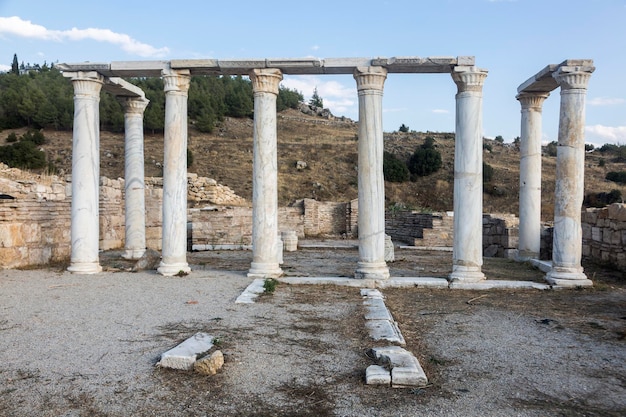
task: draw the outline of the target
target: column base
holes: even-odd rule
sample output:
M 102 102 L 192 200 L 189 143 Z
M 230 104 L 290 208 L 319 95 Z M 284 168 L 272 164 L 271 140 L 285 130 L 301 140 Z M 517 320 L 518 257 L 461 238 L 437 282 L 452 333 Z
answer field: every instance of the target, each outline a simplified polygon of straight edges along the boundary
M 158 273 L 164 276 L 168 276 L 185 275 L 190 274 L 191 270 L 187 263 L 185 262 L 169 264 L 161 262 L 157 270 Z
M 102 272 L 102 268 L 99 262 L 72 262 L 66 271 L 76 274 L 94 274 Z
M 515 260 L 518 262 L 524 262 L 529 261 L 533 259 L 539 259 L 540 255 L 539 253 L 531 251 L 523 251 L 525 250 L 520 251 L 518 250 L 515 256 Z
M 126 249 L 124 253 L 122 254 L 122 258 L 126 259 L 127 260 L 135 260 L 139 259 L 143 256 L 146 251 L 145 247 L 144 249 Z
M 545 280 L 551 285 L 562 287 L 588 287 L 593 286 L 593 282 L 587 278 L 587 277 L 583 272 L 582 268 L 575 268 L 553 267 L 554 268 L 545 275 Z
M 278 263 L 272 263 L 252 262 L 249 270 L 247 276 L 251 278 L 277 278 L 283 275 L 283 272 Z
M 453 270 L 447 279 L 451 282 L 459 282 L 463 283 L 468 282 L 479 282 L 485 280 L 485 275 L 481 271 L 480 267 L 471 267 L 465 266 L 453 265 Z
M 366 279 L 385 280 L 390 277 L 389 269 L 387 266 L 386 262 L 357 262 L 357 268 L 355 272 L 355 279 Z

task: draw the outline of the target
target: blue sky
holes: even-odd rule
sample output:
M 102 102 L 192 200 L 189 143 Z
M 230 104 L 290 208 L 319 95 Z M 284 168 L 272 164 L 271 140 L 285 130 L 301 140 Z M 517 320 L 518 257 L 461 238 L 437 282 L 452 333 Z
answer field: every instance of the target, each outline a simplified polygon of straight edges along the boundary
M 143 60 L 191 58 L 316 58 L 475 55 L 477 66 L 489 70 L 484 89 L 484 136 L 502 135 L 508 143 L 520 134 L 520 104 L 515 98 L 517 86 L 547 65 L 568 59 L 593 58 L 596 69 L 590 80 L 587 99 L 586 142 L 598 145 L 609 143 L 626 144 L 626 77 L 622 73 L 626 68 L 626 0 L 381 0 L 300 2 L 271 0 L 241 0 L 234 2 L 205 0 L 169 1 L 110 0 L 100 1 L 0 0 L 0 69 L 7 70 L 16 52 L 20 62 L 26 63 Z M 396 130 L 403 123 L 415 131 L 454 131 L 455 85 L 448 74 L 390 74 L 385 84 L 383 118 L 385 131 Z M 355 81 L 350 75 L 340 76 L 286 76 L 282 85 L 300 90 L 308 101 L 315 87 L 333 114 L 358 119 L 358 104 Z M 543 139 L 546 143 L 557 139 L 560 95 L 557 89 L 544 104 Z

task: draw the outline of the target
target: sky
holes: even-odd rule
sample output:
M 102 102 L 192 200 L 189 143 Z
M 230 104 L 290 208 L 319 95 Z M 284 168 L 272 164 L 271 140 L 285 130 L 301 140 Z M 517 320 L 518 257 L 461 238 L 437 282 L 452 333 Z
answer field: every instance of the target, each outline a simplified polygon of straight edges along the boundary
M 549 64 L 556 64 L 568 59 L 593 59 L 596 68 L 588 85 L 585 130 L 586 142 L 599 146 L 606 143 L 626 144 L 626 76 L 620 73 L 626 69 L 626 0 L 318 0 L 306 2 L 270 0 L 239 0 L 235 2 L 207 0 L 168 1 L 116 0 L 100 1 L 0 0 L 0 70 L 9 70 L 14 54 L 26 64 L 128 61 L 133 60 L 276 58 L 317 58 L 475 56 L 477 67 L 490 71 L 483 89 L 483 134 L 487 137 L 501 136 L 509 143 L 520 134 L 520 105 L 515 97 L 519 85 Z M 383 127 L 386 132 L 397 130 L 403 124 L 416 131 L 453 132 L 455 127 L 455 85 L 449 74 L 389 74 L 385 83 L 383 102 Z M 300 91 L 308 102 L 315 89 L 334 115 L 358 119 L 358 99 L 355 81 L 351 75 L 329 76 L 286 76 L 281 85 Z M 560 97 L 557 88 L 543 105 L 543 143 L 557 140 Z

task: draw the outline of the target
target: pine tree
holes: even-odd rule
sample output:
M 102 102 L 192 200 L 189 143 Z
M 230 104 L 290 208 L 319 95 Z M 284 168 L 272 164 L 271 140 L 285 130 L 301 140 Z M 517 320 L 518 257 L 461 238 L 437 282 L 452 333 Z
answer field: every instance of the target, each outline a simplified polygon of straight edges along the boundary
M 317 88 L 315 88 L 312 96 L 309 102 L 309 105 L 314 107 L 323 108 L 323 99 L 319 96 Z
M 19 75 L 19 68 L 18 59 L 16 54 L 14 54 L 14 55 L 11 67 L 11 73 L 16 74 L 14 75 Z

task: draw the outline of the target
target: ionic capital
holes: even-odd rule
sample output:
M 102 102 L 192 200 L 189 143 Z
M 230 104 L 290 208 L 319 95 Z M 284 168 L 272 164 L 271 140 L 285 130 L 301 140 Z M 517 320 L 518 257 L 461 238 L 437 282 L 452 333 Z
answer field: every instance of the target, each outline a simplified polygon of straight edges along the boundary
M 458 93 L 469 92 L 467 91 L 476 92 L 482 92 L 483 85 L 489 71 L 473 67 L 456 67 L 454 71 L 451 75 L 458 89 Z
M 190 74 L 189 70 L 175 70 L 167 69 L 162 71 L 162 76 L 164 84 L 164 93 L 176 93 L 187 94 L 189 88 L 190 82 Z
M 143 115 L 146 108 L 149 103 L 149 100 L 143 97 L 117 97 L 118 100 L 123 107 L 126 114 L 136 114 Z
M 252 69 L 249 74 L 251 80 L 254 93 L 270 93 L 278 96 L 280 82 L 283 78 L 282 73 L 279 69 L 265 68 L 267 69 Z
M 573 89 L 586 89 L 592 72 L 594 71 L 595 67 L 561 67 L 553 73 L 553 77 L 562 89 L 568 90 Z
M 357 90 L 360 94 L 362 91 L 373 90 L 377 90 L 382 92 L 387 75 L 387 69 L 383 67 L 373 66 L 368 67 L 357 67 L 353 74 L 357 84 Z
M 524 92 L 517 95 L 516 99 L 521 102 L 522 110 L 526 110 L 531 109 L 537 112 L 541 112 L 544 101 L 551 95 L 547 92 Z
M 72 82 L 75 96 L 86 96 L 99 97 L 102 86 L 104 83 L 104 77 L 95 71 L 90 71 L 86 72 L 82 71 L 76 72 L 64 72 L 63 76 L 70 79 Z

